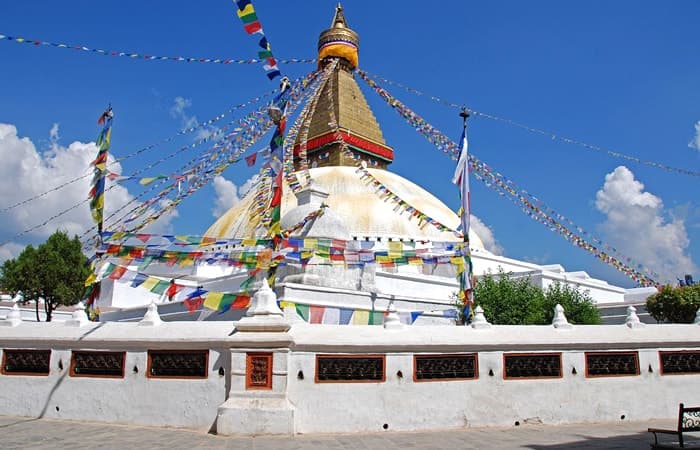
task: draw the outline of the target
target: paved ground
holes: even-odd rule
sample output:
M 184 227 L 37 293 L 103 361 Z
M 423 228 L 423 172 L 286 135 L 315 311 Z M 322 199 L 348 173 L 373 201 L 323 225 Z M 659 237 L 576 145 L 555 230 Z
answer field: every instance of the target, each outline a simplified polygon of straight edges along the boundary
M 648 449 L 652 439 L 646 429 L 650 427 L 673 427 L 674 423 L 670 420 L 643 422 L 623 422 L 612 424 L 591 424 L 550 426 L 540 425 L 526 425 L 508 428 L 475 428 L 466 430 L 419 433 L 390 432 L 355 435 L 300 435 L 293 437 L 226 437 L 178 429 L 154 428 L 67 421 L 0 416 L 0 449 L 52 449 L 57 448 L 110 450 L 139 448 L 158 449 L 266 449 L 274 450 L 303 449 L 515 449 Z

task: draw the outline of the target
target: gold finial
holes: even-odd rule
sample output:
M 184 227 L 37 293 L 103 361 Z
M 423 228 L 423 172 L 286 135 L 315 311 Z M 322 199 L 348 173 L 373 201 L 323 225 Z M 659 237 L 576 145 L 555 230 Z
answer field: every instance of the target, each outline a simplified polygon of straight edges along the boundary
M 354 70 L 358 64 L 358 57 L 359 37 L 356 32 L 349 28 L 345 19 L 344 11 L 340 3 L 337 4 L 330 28 L 322 32 L 319 37 L 318 46 L 319 54 L 318 58 L 319 62 L 319 67 L 324 67 L 324 64 L 332 58 L 338 58 L 345 62 L 340 66 L 348 70 Z
M 336 8 L 335 14 L 330 28 L 346 28 L 347 26 L 342 6 L 339 2 Z

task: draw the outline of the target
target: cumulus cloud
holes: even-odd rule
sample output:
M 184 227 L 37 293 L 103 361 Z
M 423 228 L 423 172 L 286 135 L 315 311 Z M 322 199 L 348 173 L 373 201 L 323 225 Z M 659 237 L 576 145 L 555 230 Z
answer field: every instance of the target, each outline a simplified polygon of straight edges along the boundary
M 231 181 L 221 176 L 216 176 L 213 181 L 213 185 L 216 196 L 212 213 L 215 218 L 219 217 L 240 201 L 240 199 L 246 195 L 259 179 L 259 175 L 255 174 L 239 187 Z
M 221 176 L 216 176 L 213 181 L 213 185 L 216 196 L 213 210 L 212 211 L 212 215 L 217 218 L 224 214 L 230 208 L 240 201 L 238 194 L 238 187 L 232 182 Z
M 498 242 L 496 239 L 492 229 L 480 220 L 477 216 L 471 215 L 470 220 L 470 225 L 474 232 L 476 233 L 483 243 L 485 249 L 496 255 L 503 255 L 504 251 L 503 247 Z
M 49 134 L 52 145 L 58 145 L 58 142 L 60 138 L 59 132 L 59 128 L 60 124 L 58 123 L 54 123 L 50 130 Z
M 689 143 L 688 145 L 689 147 L 700 151 L 700 121 L 699 121 L 694 125 L 695 131 L 695 135 Z
M 179 120 L 182 130 L 188 129 L 200 125 L 196 115 L 190 115 L 188 110 L 192 105 L 192 100 L 179 96 L 174 99 L 173 104 L 170 109 L 170 116 Z M 216 127 L 206 126 L 196 131 L 195 140 L 207 138 L 216 131 Z
M 0 243 L 13 240 L 0 248 L 0 258 L 15 257 L 27 243 L 42 243 L 49 235 L 58 230 L 64 231 L 71 235 L 80 235 L 93 226 L 92 219 L 87 199 L 92 177 L 90 163 L 95 157 L 97 149 L 94 143 L 73 142 L 65 148 L 58 144 L 58 124 L 54 125 L 50 130 L 51 146 L 41 152 L 29 138 L 19 136 L 15 125 L 0 123 L 0 172 L 0 211 L 33 197 L 37 198 L 0 213 L 0 219 L 3 225 L 0 229 Z M 123 185 L 114 185 L 108 180 L 106 185 L 107 197 L 104 216 L 108 216 L 134 198 Z M 149 228 L 165 227 L 177 213 L 162 218 Z M 110 171 L 121 173 L 121 166 L 110 157 Z M 18 234 L 45 222 L 46 224 L 14 238 Z M 54 190 L 59 185 L 65 186 Z
M 25 245 L 19 244 L 14 242 L 10 242 L 0 247 L 0 264 L 6 260 L 16 258 L 21 252 L 25 247 Z
M 607 238 L 608 243 L 613 244 L 622 253 L 660 275 L 659 282 L 672 281 L 686 273 L 696 273 L 698 268 L 687 253 L 689 241 L 683 219 L 670 216 L 669 212 L 665 210 L 661 199 L 649 192 L 644 192 L 644 185 L 635 179 L 633 173 L 624 166 L 619 166 L 612 172 L 606 175 L 603 187 L 597 192 L 595 206 L 607 217 L 600 226 Z

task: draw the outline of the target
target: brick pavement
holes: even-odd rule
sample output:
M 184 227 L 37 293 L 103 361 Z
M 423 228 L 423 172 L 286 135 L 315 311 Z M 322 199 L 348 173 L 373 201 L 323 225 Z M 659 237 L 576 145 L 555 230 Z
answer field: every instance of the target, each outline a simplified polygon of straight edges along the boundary
M 395 432 L 356 434 L 300 435 L 292 437 L 227 437 L 180 429 L 142 427 L 111 424 L 0 416 L 0 449 L 53 449 L 57 448 L 110 450 L 139 448 L 156 449 L 267 449 L 271 450 L 314 449 L 496 449 L 648 449 L 652 438 L 645 430 L 649 427 L 674 427 L 674 420 L 660 420 L 641 422 L 621 422 L 612 424 L 542 425 L 525 425 L 507 428 L 483 428 L 413 433 Z

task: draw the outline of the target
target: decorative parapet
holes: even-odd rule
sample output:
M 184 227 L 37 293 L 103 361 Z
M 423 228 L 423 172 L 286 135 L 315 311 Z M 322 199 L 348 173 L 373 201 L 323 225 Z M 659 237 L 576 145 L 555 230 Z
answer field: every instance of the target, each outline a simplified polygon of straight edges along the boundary
M 403 328 L 403 324 L 400 322 L 400 318 L 397 312 L 393 301 L 391 301 L 388 306 L 387 313 L 384 318 L 384 329 L 394 330 L 398 330 Z
M 559 329 L 570 329 L 573 327 L 568 321 L 566 317 L 564 312 L 564 308 L 559 304 L 557 304 L 554 309 L 554 317 L 552 323 L 553 327 Z
M 261 287 L 254 295 L 245 317 L 233 323 L 238 331 L 247 332 L 284 332 L 290 329 L 291 325 L 285 320 L 284 313 L 277 304 L 277 298 L 275 294 L 271 289 L 268 283 L 267 279 L 263 279 Z
M 15 302 L 12 308 L 4 320 L 0 320 L 0 326 L 6 326 L 13 327 L 17 326 L 22 323 L 21 315 L 18 304 Z
M 488 329 L 492 327 L 485 317 L 483 308 L 478 304 L 475 309 L 474 317 L 470 325 L 474 329 Z
M 71 318 L 65 321 L 65 325 L 68 326 L 80 327 L 89 323 L 90 322 L 84 309 L 84 305 L 79 302 L 76 306 Z
M 625 323 L 628 327 L 633 329 L 638 328 L 642 328 L 645 326 L 640 320 L 636 313 L 636 308 L 630 305 L 627 309 L 627 316 L 625 320 Z
M 156 304 L 153 301 L 149 306 L 143 318 L 139 323 L 140 326 L 158 326 L 162 324 L 162 319 L 160 318 Z

